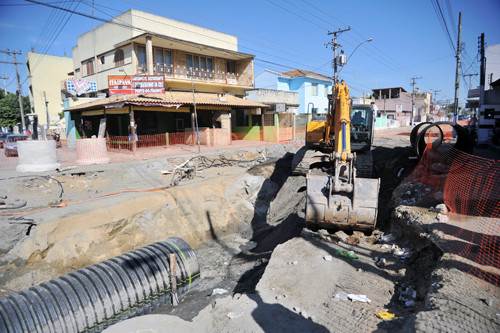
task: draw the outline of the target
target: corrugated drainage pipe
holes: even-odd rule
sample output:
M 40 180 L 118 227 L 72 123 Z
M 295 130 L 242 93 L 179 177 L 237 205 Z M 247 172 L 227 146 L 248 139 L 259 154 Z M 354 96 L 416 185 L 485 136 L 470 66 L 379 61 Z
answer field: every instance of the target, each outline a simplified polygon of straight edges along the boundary
M 170 303 L 171 291 L 169 254 L 176 254 L 176 272 L 177 294 L 180 298 L 197 284 L 200 275 L 198 262 L 192 248 L 180 238 L 172 237 L 167 239 L 59 277 L 0 299 L 0 332 L 98 332 L 119 321 L 138 315 L 148 313 L 151 309 Z

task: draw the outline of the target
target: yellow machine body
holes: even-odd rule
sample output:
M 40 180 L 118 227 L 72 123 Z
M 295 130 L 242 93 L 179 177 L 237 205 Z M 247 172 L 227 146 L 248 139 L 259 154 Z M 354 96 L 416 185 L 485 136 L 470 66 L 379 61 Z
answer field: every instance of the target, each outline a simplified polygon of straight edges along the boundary
M 380 179 L 364 178 L 358 178 L 354 164 L 357 155 L 351 151 L 351 105 L 348 87 L 343 81 L 335 85 L 329 107 L 329 112 L 322 126 L 319 124 L 311 125 L 311 132 L 318 136 L 311 135 L 311 138 L 319 137 L 318 131 L 322 130 L 322 136 L 323 152 L 310 153 L 310 159 L 329 163 L 329 171 L 309 170 L 307 174 L 306 207 L 306 223 L 310 226 L 328 229 L 340 229 L 369 231 L 375 228 L 378 209 L 378 196 L 380 184 Z M 332 142 L 330 132 L 333 132 L 334 142 Z

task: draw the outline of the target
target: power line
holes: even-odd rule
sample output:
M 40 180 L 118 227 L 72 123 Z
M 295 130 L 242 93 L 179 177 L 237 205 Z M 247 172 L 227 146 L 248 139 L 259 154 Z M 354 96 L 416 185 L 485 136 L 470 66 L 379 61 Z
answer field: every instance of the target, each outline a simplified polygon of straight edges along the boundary
M 431 2 L 434 8 L 436 15 L 444 33 L 445 33 L 445 37 L 447 37 L 447 39 L 454 53 L 456 52 L 454 45 L 453 40 L 451 37 L 447 24 L 442 11 L 441 7 L 439 3 L 439 0 L 431 0 Z
M 270 0 L 266 0 L 270 3 L 276 6 L 277 7 L 282 9 L 298 17 L 303 19 L 308 22 L 322 29 L 328 30 L 324 27 L 322 26 L 313 21 L 310 20 L 282 6 L 277 4 L 274 2 Z
M 68 22 L 72 15 L 72 13 L 70 13 L 67 17 L 65 21 L 61 25 L 61 21 L 54 31 L 55 35 L 54 34 L 53 37 L 46 46 L 46 48 L 42 50 L 41 54 L 42 54 L 37 63 L 33 64 L 32 71 L 35 71 L 38 66 L 42 61 L 46 54 L 62 31 Z M 74 11 L 78 7 L 81 1 L 81 0 L 75 4 Z M 24 79 L 22 84 L 24 84 L 28 78 L 28 74 L 27 77 Z M 64 16 L 61 18 L 63 19 L 66 17 Z M 58 30 L 56 29 L 60 27 Z

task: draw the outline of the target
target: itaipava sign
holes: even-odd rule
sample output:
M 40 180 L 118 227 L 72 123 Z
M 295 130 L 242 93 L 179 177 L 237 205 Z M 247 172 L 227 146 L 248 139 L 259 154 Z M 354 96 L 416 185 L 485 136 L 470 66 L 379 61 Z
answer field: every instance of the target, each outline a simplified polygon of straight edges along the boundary
M 142 76 L 108 76 L 108 86 L 110 95 L 123 94 L 138 94 L 136 95 L 145 94 L 161 94 L 165 93 L 164 84 L 164 75 L 144 75 Z

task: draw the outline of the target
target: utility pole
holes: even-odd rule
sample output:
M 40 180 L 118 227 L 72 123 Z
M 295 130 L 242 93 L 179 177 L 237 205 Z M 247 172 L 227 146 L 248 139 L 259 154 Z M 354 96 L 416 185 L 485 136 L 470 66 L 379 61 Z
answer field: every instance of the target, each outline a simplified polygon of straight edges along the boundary
M 481 56 L 480 75 L 480 105 L 483 105 L 484 101 L 484 97 L 485 75 L 486 68 L 485 47 L 485 35 L 486 34 L 482 33 L 479 39 L 479 51 Z
M 24 112 L 22 100 L 22 95 L 20 81 L 17 64 L 22 64 L 23 63 L 18 63 L 16 59 L 16 55 L 19 54 L 23 54 L 20 52 L 7 50 L 7 51 L 0 50 L 0 53 L 5 53 L 11 55 L 12 53 L 14 60 L 13 62 L 8 62 L 0 61 L 0 63 L 7 63 L 14 64 L 15 66 L 16 73 L 17 85 L 19 104 L 21 116 L 21 125 L 22 123 L 21 133 L 25 134 L 25 125 Z
M 6 84 L 6 80 L 10 79 L 7 77 L 2 77 L 4 76 L 0 77 L 0 79 L 3 79 L 4 81 L 4 92 L 5 96 L 7 95 Z
M 463 74 L 464 78 L 465 76 L 469 76 L 469 90 L 471 90 L 471 80 L 472 76 L 476 76 L 479 74 L 475 73 L 477 74 Z
M 421 79 L 423 78 L 421 77 L 413 77 L 412 79 L 411 77 L 412 83 L 412 111 L 411 120 L 411 124 L 412 128 L 414 126 L 415 108 L 414 96 L 415 94 L 415 86 L 416 80 Z
M 441 92 L 441 90 L 434 90 L 434 107 L 433 114 L 436 108 L 437 96 L 438 91 L 439 92 Z
M 350 26 L 347 29 L 343 29 L 334 31 L 332 32 L 328 32 L 328 35 L 334 35 L 334 37 L 333 41 L 331 41 L 325 44 L 326 48 L 329 45 L 331 45 L 334 51 L 334 86 L 336 85 L 338 81 L 337 60 L 337 49 L 340 45 L 341 48 L 343 46 L 337 43 L 337 37 L 343 32 L 345 32 L 351 30 Z
M 461 25 L 462 18 L 462 14 L 463 13 L 459 12 L 458 36 L 457 47 L 457 54 L 456 56 L 457 60 L 456 73 L 455 86 L 454 117 L 454 123 L 457 123 L 458 115 L 458 111 L 459 89 L 460 81 L 461 51 L 461 35 L 462 23 Z
M 46 108 L 46 112 L 47 124 L 46 129 L 48 130 L 50 127 L 50 123 L 49 110 L 49 106 L 48 108 L 49 103 L 46 96 L 46 92 L 45 91 L 43 92 L 44 96 L 45 104 Z

